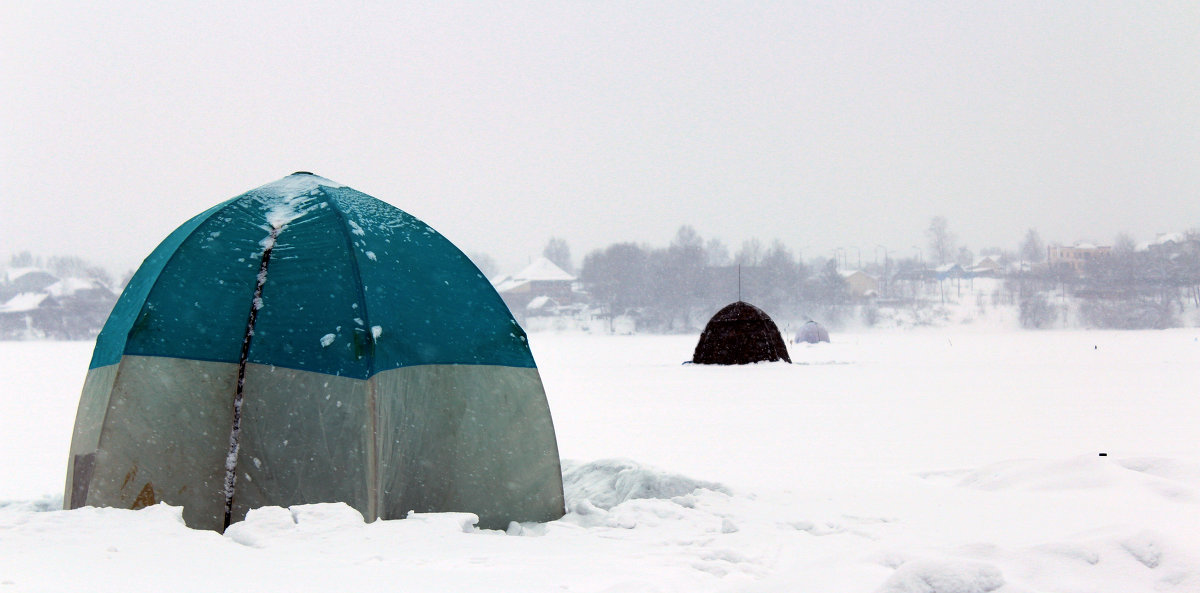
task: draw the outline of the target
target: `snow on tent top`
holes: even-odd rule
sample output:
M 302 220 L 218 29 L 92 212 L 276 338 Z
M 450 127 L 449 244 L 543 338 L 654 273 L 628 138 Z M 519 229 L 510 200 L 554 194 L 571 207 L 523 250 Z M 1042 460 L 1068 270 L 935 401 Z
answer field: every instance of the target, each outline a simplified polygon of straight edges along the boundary
M 524 334 L 488 282 L 462 252 L 422 221 L 377 199 L 316 176 L 295 174 L 218 205 L 186 222 L 163 241 L 136 272 L 98 338 L 91 369 L 116 363 L 124 354 L 238 363 L 260 267 L 267 271 L 248 362 L 364 379 L 388 369 L 426 364 L 491 364 L 535 368 Z
M 728 365 L 781 360 L 791 362 L 784 342 L 776 325 L 764 311 L 746 302 L 738 301 L 723 308 L 711 318 L 701 335 L 695 350 L 692 362 L 698 364 L 717 364 Z
M 808 320 L 800 329 L 797 334 L 795 341 L 797 343 L 809 343 L 830 342 L 829 334 L 824 326 L 813 320 Z
M 481 527 L 506 527 L 509 521 L 547 521 L 563 515 L 563 497 L 556 441 L 544 390 L 524 333 L 488 281 L 458 248 L 420 220 L 372 197 L 311 174 L 297 173 L 214 206 L 175 229 L 147 258 L 126 287 L 98 338 L 76 417 L 64 499 L 67 509 L 88 505 L 140 508 L 160 501 L 182 506 L 189 526 L 220 530 L 254 507 L 340 501 L 351 504 L 368 518 L 402 518 L 409 512 L 465 511 L 478 514 Z

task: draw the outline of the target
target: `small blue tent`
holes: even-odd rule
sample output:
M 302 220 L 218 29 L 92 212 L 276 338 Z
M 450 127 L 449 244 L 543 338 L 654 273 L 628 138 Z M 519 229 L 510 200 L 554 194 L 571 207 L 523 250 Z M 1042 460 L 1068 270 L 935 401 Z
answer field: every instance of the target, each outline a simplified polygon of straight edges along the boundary
M 192 527 L 222 530 L 254 507 L 340 501 L 359 509 L 367 519 L 404 517 L 408 512 L 463 511 L 479 514 L 481 527 L 505 527 L 509 521 L 547 521 L 564 512 L 559 457 L 546 397 L 525 336 L 492 286 L 460 250 L 420 220 L 372 197 L 312 174 L 297 173 L 212 207 L 176 229 L 149 256 L 131 279 L 98 337 L 79 406 L 69 459 L 64 504 L 140 508 L 160 501 L 183 506 L 184 520 Z

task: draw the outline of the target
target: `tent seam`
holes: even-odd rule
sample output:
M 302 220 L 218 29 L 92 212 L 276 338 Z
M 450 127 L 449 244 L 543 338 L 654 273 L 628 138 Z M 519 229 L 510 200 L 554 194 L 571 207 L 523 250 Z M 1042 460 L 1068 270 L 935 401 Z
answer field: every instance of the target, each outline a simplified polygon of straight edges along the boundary
M 167 258 L 167 259 L 159 269 L 150 285 L 146 296 L 138 310 L 138 314 L 134 316 L 134 323 L 130 325 L 129 329 L 124 332 L 121 351 L 121 356 L 125 355 L 125 348 L 128 343 L 129 336 L 132 332 L 137 319 L 141 318 L 142 313 L 145 309 L 148 301 L 149 293 L 153 291 L 166 268 L 173 262 L 180 250 L 179 248 L 185 242 L 192 237 L 198 228 L 206 223 L 212 218 L 229 207 L 242 196 L 228 199 L 223 206 L 216 208 L 206 217 L 197 223 L 195 227 L 180 241 L 180 245 L 175 248 Z M 121 296 L 125 296 L 123 292 Z
M 177 246 L 168 257 L 155 276 L 137 314 L 134 318 L 134 322 L 125 333 L 120 354 L 116 363 L 118 367 L 114 375 L 113 385 L 109 390 L 108 400 L 106 401 L 105 412 L 100 425 L 100 435 L 97 441 L 97 450 L 101 449 L 105 438 L 111 407 L 112 394 L 120 380 L 129 339 L 137 320 L 140 319 L 149 302 L 149 296 L 156 286 L 166 268 L 173 262 L 180 250 Z M 219 213 L 232 206 L 241 196 L 227 200 L 224 206 L 214 209 L 211 214 L 198 223 L 194 229 L 180 242 L 180 246 L 191 237 L 199 228 Z
M 271 229 L 268 239 L 270 243 L 265 246 L 261 259 L 254 292 L 251 301 L 250 311 L 239 356 L 237 380 L 233 404 L 233 419 L 225 465 L 226 473 L 224 483 L 225 502 L 223 531 L 229 527 L 231 521 L 233 500 L 236 493 L 236 471 L 240 448 L 241 421 L 244 398 L 245 371 L 259 311 L 262 307 L 262 292 L 265 287 L 272 251 L 285 225 Z
M 373 498 L 376 507 L 367 514 L 378 515 L 381 482 L 379 478 L 378 433 L 379 420 L 378 415 L 378 405 L 373 378 L 375 374 L 376 356 L 376 337 L 370 322 L 370 315 L 365 294 L 361 271 L 352 238 L 352 230 L 347 223 L 346 215 L 336 197 L 321 189 L 322 193 L 326 195 L 334 213 L 343 231 L 343 237 L 347 245 L 347 251 L 356 291 L 369 347 L 368 353 L 369 361 L 365 379 L 368 416 L 370 423 L 369 456 L 373 463 L 367 469 L 369 482 L 368 506 Z M 375 520 L 373 515 L 369 520 Z

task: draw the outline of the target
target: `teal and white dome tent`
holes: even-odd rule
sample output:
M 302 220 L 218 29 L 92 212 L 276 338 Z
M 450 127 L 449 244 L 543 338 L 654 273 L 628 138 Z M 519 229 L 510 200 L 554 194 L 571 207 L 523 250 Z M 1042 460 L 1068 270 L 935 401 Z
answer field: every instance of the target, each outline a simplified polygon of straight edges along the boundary
M 545 521 L 561 517 L 564 507 L 559 457 L 546 396 L 524 333 L 488 281 L 459 249 L 423 222 L 372 197 L 309 173 L 297 173 L 212 207 L 176 229 L 144 261 L 121 296 L 97 340 L 79 406 L 69 457 L 64 506 L 143 507 L 160 501 L 181 506 L 188 526 L 222 530 L 254 507 L 340 501 L 352 505 L 369 520 L 403 518 L 409 512 L 464 511 L 478 514 L 481 527 L 502 528 L 510 521 Z

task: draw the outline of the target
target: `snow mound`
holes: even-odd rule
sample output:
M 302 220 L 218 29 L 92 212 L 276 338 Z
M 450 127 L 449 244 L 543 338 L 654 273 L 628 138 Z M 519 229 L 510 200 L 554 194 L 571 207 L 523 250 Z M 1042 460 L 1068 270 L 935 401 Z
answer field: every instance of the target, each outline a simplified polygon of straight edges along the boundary
M 1143 565 L 1151 569 L 1157 568 L 1161 564 L 1163 556 L 1163 545 L 1160 541 L 1160 537 L 1151 531 L 1146 530 L 1119 541 L 1121 548 Z
M 1092 536 L 1079 540 L 1048 543 L 1025 550 L 1003 553 L 1005 570 L 1022 575 L 1031 581 L 1020 584 L 1047 589 L 1055 585 L 1063 590 L 1111 591 L 1115 592 L 1163 590 L 1172 591 L 1200 591 L 1200 563 L 1193 546 L 1176 534 L 1136 527 L 1108 527 L 1092 531 Z M 1180 515 L 1181 522 L 1187 522 L 1187 517 Z M 1185 526 L 1181 533 L 1190 532 Z
M 293 533 L 297 526 L 295 518 L 289 510 L 281 507 L 269 506 L 250 510 L 244 520 L 230 525 L 225 532 L 225 537 L 235 542 L 246 546 L 259 548 L 266 547 L 272 542 Z
M 427 534 L 472 533 L 476 531 L 477 515 L 470 513 L 409 513 L 405 519 L 398 521 L 381 520 L 368 525 L 359 511 L 345 503 L 318 503 L 288 507 L 269 506 L 250 510 L 244 520 L 233 524 L 225 531 L 225 538 L 249 547 L 261 548 L 307 541 L 362 537 L 365 533 L 388 532 L 396 530 L 423 532 Z
M 950 560 L 921 560 L 905 563 L 878 589 L 878 593 L 987 593 L 1003 587 L 1005 582 L 999 569 L 992 565 L 984 563 Z
M 63 509 L 63 501 L 61 496 L 46 496 L 36 500 L 0 500 L 0 511 L 8 511 L 16 513 L 23 513 L 57 511 Z
M 1142 488 L 1174 502 L 1194 502 L 1200 499 L 1194 487 L 1200 484 L 1200 468 L 1186 462 L 1163 458 L 1142 458 L 1122 459 L 1094 456 L 1082 456 L 1064 460 L 1009 460 L 964 473 L 958 482 L 959 486 L 991 491 L 1017 490 L 1031 492 L 1123 489 L 1127 487 Z
M 636 499 L 671 499 L 688 495 L 701 489 L 730 494 L 729 489 L 718 483 L 702 481 L 644 466 L 628 459 L 607 459 L 580 464 L 564 461 L 563 480 L 565 498 L 569 509 L 582 505 L 590 505 L 600 509 L 609 510 L 622 503 Z
M 1126 469 L 1144 474 L 1200 486 L 1200 464 L 1170 458 L 1154 457 L 1131 458 L 1117 459 L 1117 463 Z
M 1060 557 L 1067 560 L 1084 563 L 1094 566 L 1100 562 L 1100 555 L 1095 546 L 1092 546 L 1081 543 L 1071 542 L 1052 542 L 1054 543 L 1044 544 L 1036 547 L 1035 550 Z
M 275 197 L 285 200 L 303 196 L 317 190 L 321 187 L 340 188 L 344 185 L 316 175 L 303 173 L 296 173 L 256 188 L 255 192 L 265 196 Z

